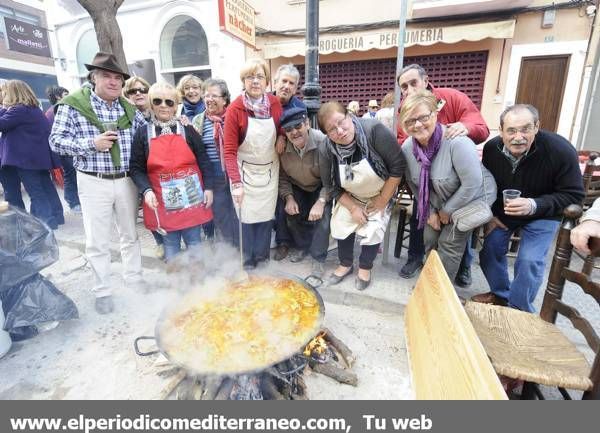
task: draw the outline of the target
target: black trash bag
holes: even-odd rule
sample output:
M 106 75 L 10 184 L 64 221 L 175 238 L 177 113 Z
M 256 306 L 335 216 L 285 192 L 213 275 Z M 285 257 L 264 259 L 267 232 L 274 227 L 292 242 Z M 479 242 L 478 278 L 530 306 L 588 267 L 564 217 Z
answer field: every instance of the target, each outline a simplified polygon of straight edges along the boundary
M 42 269 L 57 261 L 59 257 L 59 249 L 52 230 L 41 220 L 11 205 L 8 210 L 0 214 L 0 291 L 16 285 L 28 278 L 36 274 Z
M 29 335 L 23 338 L 33 337 L 37 332 L 33 333 L 29 330 L 19 328 L 34 326 L 43 322 L 56 321 L 61 321 L 79 318 L 77 308 L 72 300 L 60 291 L 48 280 L 39 274 L 35 274 L 19 284 L 4 290 L 0 291 L 0 298 L 5 316 L 4 329 L 10 333 L 18 334 L 26 331 Z

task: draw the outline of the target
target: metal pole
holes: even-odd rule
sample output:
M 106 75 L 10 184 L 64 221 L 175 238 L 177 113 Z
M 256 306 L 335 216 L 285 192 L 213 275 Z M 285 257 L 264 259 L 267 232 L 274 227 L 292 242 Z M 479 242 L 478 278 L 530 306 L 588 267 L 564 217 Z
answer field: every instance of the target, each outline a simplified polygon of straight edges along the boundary
M 319 0 L 307 0 L 306 5 L 306 36 L 305 73 L 305 82 L 302 88 L 304 99 L 308 112 L 312 127 L 317 128 L 317 120 L 316 115 L 320 107 L 320 101 L 321 87 L 319 84 L 319 72 L 318 68 L 319 60 L 318 44 L 319 38 Z
M 409 0 L 401 0 L 401 8 L 399 24 L 398 49 L 395 82 L 394 108 L 393 127 L 393 131 L 397 131 L 397 126 L 398 118 L 397 114 L 400 103 L 400 98 L 401 94 L 397 79 L 399 73 L 403 66 L 404 56 L 404 49 L 406 26 L 407 7 Z

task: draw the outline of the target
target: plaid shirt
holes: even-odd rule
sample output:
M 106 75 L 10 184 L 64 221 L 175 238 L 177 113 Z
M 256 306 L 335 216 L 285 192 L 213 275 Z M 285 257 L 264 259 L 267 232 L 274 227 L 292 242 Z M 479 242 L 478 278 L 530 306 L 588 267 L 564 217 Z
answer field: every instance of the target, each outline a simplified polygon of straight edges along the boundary
M 62 155 L 74 155 L 74 167 L 78 170 L 89 172 L 111 173 L 128 171 L 134 132 L 139 127 L 145 125 L 146 121 L 141 113 L 137 110 L 132 128 L 118 131 L 119 135 L 118 141 L 120 148 L 122 167 L 114 167 L 111 159 L 110 152 L 99 152 L 94 145 L 94 138 L 102 132 L 94 126 L 74 108 L 66 105 L 60 105 L 56 114 L 50 138 L 50 145 L 52 150 Z M 101 122 L 115 122 L 126 113 L 123 108 L 117 101 L 110 106 L 91 90 L 91 106 Z

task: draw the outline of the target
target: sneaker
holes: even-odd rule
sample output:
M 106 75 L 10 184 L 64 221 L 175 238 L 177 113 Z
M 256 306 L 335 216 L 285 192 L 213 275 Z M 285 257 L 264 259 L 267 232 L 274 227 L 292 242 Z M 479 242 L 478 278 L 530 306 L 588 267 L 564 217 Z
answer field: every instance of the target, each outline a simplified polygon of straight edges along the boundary
M 275 261 L 280 261 L 287 257 L 289 251 L 289 247 L 283 244 L 276 247 L 276 250 L 273 258 L 274 258 Z
M 82 212 L 81 206 L 80 205 L 76 205 L 72 207 L 71 206 L 70 210 L 72 213 L 81 214 Z
M 95 309 L 97 313 L 103 315 L 111 313 L 114 309 L 114 305 L 113 301 L 112 296 L 104 296 L 106 297 L 102 297 L 96 298 L 95 303 Z
M 455 283 L 460 287 L 465 288 L 469 287 L 472 283 L 471 271 L 470 267 L 464 267 L 460 268 L 455 278 Z
M 164 246 L 163 244 L 156 244 L 154 248 L 154 253 L 155 257 L 161 260 L 164 259 L 165 255 Z
M 399 275 L 404 278 L 411 278 L 415 276 L 418 270 L 422 268 L 423 264 L 421 260 L 409 259 L 405 265 L 399 270 Z
M 300 262 L 306 257 L 307 253 L 306 251 L 302 250 L 295 250 L 289 254 L 289 258 L 290 262 L 295 263 Z

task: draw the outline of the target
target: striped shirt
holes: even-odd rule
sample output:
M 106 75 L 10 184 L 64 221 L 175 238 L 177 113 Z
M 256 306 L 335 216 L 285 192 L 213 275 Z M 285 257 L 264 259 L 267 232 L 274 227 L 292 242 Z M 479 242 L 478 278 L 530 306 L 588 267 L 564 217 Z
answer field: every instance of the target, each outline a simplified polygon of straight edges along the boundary
M 69 155 L 74 156 L 74 166 L 77 170 L 89 172 L 115 173 L 129 170 L 129 163 L 134 132 L 137 128 L 146 124 L 143 115 L 137 110 L 132 128 L 118 131 L 122 167 L 114 167 L 111 157 L 110 152 L 101 152 L 96 149 L 93 138 L 102 133 L 74 108 L 64 104 L 59 106 L 55 116 L 53 127 L 50 136 L 50 146 L 52 150 L 62 155 Z M 124 109 L 117 101 L 110 105 L 91 90 L 91 105 L 100 122 L 115 122 L 126 113 Z
M 220 163 L 220 157 L 216 145 L 214 138 L 214 126 L 212 121 L 206 116 L 203 123 L 202 136 L 203 142 L 210 161 L 214 163 Z

